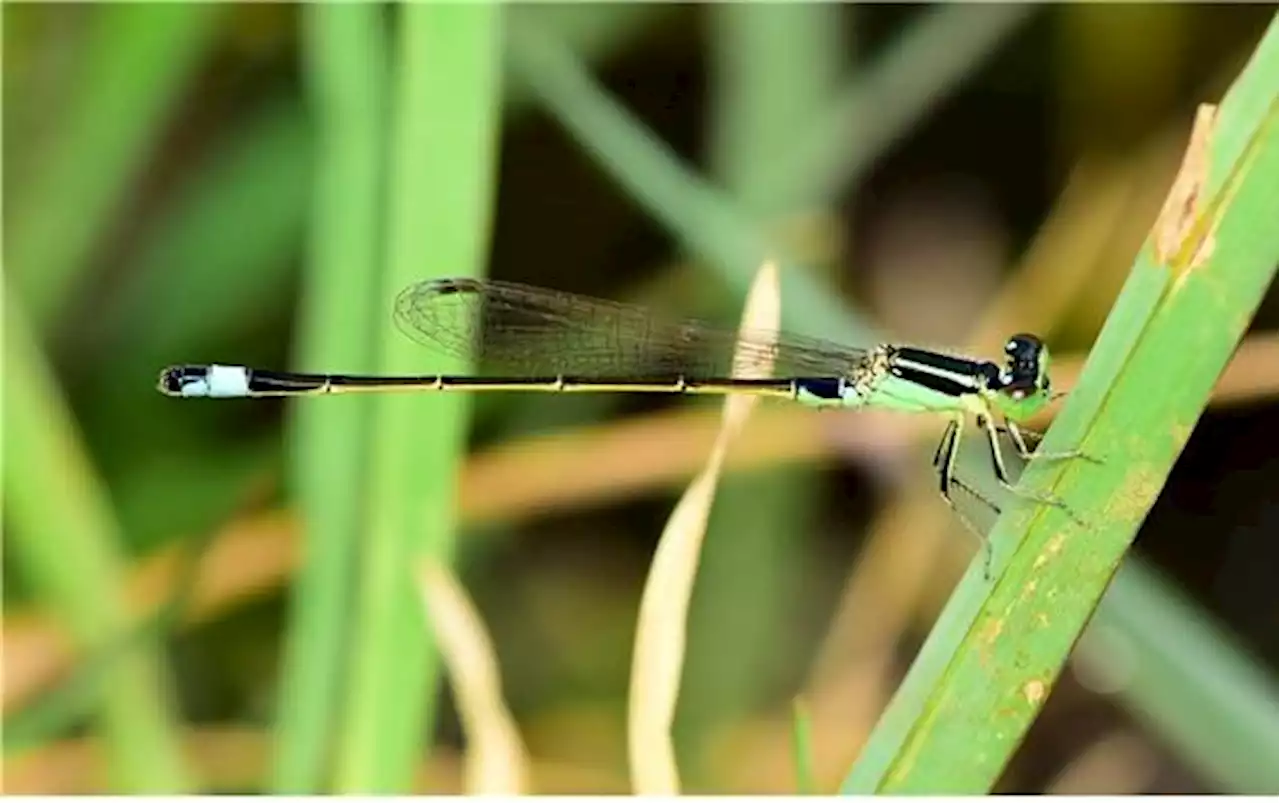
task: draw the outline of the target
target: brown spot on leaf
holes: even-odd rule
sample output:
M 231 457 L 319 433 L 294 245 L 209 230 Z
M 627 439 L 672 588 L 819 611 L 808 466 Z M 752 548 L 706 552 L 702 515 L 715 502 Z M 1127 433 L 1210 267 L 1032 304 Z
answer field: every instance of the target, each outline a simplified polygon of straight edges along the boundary
M 1038 705 L 1047 697 L 1048 687 L 1042 680 L 1034 679 L 1023 685 L 1023 697 L 1032 705 Z
M 988 666 L 991 659 L 991 651 L 1003 631 L 1004 619 L 997 616 L 988 620 L 982 628 L 979 646 L 980 663 L 984 666 Z
M 1217 107 L 1212 104 L 1202 104 L 1197 111 L 1189 143 L 1180 168 L 1154 226 L 1152 234 L 1156 257 L 1160 263 L 1168 265 L 1187 248 L 1191 251 L 1188 267 L 1196 267 L 1209 257 L 1213 250 L 1213 231 L 1200 227 L 1198 242 L 1192 242 L 1192 237 L 1197 234 L 1197 220 L 1203 206 L 1202 195 L 1208 182 L 1211 142 L 1217 115 Z

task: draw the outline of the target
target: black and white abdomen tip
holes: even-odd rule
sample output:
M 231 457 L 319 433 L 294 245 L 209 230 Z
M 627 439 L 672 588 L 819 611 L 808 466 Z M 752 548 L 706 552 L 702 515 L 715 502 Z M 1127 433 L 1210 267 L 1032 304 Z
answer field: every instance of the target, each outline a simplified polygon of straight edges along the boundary
M 249 369 L 242 366 L 204 365 L 185 365 L 166 368 L 161 374 L 158 385 L 160 392 L 172 397 L 188 397 L 231 398 L 249 395 Z

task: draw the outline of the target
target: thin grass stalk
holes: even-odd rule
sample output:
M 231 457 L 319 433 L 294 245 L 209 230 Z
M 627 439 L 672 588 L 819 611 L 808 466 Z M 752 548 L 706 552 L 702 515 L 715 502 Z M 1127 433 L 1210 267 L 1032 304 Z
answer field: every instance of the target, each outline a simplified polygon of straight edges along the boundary
M 373 370 L 375 331 L 386 323 L 379 292 L 386 113 L 388 47 L 381 10 L 373 5 L 319 5 L 303 9 L 310 87 L 320 131 L 309 262 L 304 281 L 300 336 L 299 369 L 321 372 L 340 366 L 355 373 Z M 358 397 L 294 404 L 291 436 L 293 476 L 306 544 L 294 587 L 285 647 L 285 659 L 272 786 L 277 793 L 315 793 L 324 789 L 337 716 L 338 691 L 346 653 L 348 616 L 355 583 L 363 500 L 361 480 L 367 470 L 371 399 Z

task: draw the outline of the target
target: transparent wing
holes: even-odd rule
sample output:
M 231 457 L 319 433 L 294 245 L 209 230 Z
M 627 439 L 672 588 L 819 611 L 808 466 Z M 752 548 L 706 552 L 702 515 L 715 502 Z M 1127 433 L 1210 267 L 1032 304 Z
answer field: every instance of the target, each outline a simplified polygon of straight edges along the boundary
M 664 321 L 643 308 L 512 283 L 466 279 L 443 279 L 420 282 L 403 290 L 395 302 L 396 324 L 412 339 L 436 351 L 474 360 L 480 374 L 522 377 L 567 375 L 582 378 L 618 378 L 733 377 L 735 348 L 741 348 L 744 360 L 738 364 L 744 375 L 755 365 L 773 365 L 767 375 L 778 377 L 833 376 L 848 375 L 867 352 L 822 340 L 766 332 L 721 330 L 696 321 Z

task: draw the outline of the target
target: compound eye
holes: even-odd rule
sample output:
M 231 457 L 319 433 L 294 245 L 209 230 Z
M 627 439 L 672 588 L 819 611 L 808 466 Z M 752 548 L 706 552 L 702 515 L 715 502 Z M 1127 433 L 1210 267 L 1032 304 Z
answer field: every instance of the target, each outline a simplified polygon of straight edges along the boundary
M 1033 335 L 1025 334 L 1017 334 L 1010 338 L 1006 346 L 1006 352 L 1015 360 L 1022 360 L 1033 361 L 1037 359 L 1043 347 L 1041 341 Z

